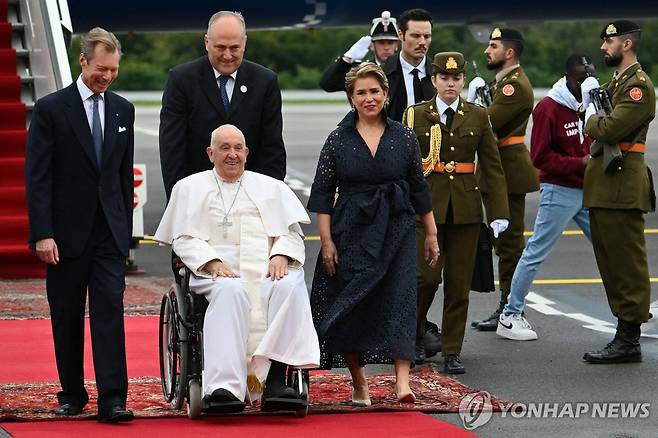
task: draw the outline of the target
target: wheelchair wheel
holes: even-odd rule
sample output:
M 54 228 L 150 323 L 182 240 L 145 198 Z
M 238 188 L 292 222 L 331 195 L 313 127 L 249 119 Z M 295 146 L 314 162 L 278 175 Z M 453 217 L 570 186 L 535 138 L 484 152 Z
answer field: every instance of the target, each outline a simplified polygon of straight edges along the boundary
M 192 419 L 196 419 L 200 416 L 202 408 L 202 402 L 201 385 L 199 381 L 195 379 L 189 381 L 188 390 L 188 395 L 187 412 L 188 418 Z
M 159 336 L 160 369 L 163 394 L 166 401 L 171 404 L 173 409 L 181 410 L 187 390 L 187 375 L 188 355 L 187 342 L 181 342 L 179 323 L 176 315 L 179 309 L 176 298 L 174 287 L 170 291 L 162 300 L 160 315 Z

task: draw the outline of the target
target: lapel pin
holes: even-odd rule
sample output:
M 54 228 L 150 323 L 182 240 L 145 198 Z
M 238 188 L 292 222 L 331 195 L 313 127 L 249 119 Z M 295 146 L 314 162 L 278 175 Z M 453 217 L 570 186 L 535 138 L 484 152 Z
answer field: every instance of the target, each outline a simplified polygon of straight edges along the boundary
M 244 85 L 243 84 L 240 88 L 240 90 L 242 93 L 246 93 L 247 91 L 247 87 Z
M 458 110 L 458 114 L 460 115 L 464 115 L 464 112 L 462 110 Z

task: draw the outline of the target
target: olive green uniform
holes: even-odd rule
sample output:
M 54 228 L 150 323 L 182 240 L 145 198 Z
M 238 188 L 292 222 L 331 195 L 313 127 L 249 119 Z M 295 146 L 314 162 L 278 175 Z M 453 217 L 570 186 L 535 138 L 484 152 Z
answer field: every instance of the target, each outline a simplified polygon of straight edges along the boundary
M 440 283 L 442 274 L 444 278 L 444 299 L 442 325 L 442 356 L 459 354 L 462 346 L 468 309 L 470 286 L 482 216 L 482 196 L 477 177 L 472 173 L 445 172 L 441 173 L 431 172 L 426 178 L 430 188 L 434 217 L 437 224 L 439 243 L 441 253 L 437 267 L 431 269 L 423 257 L 425 231 L 419 223 L 416 231 L 418 252 L 418 317 L 417 338 L 420 339 L 425 332 L 425 317 Z M 402 121 L 414 130 L 418 138 L 423 158 L 430 154 L 430 142 L 433 126 L 439 127 L 441 136 L 439 158 L 441 163 L 473 163 L 477 152 L 479 169 L 490 185 L 489 196 L 492 202 L 490 213 L 494 218 L 508 218 L 504 177 L 495 138 L 485 109 L 461 100 L 449 131 L 443 123 L 435 107 L 435 98 L 431 100 L 409 107 Z
M 510 291 L 511 282 L 516 266 L 525 246 L 524 235 L 525 194 L 539 190 L 538 172 L 533 166 L 528 149 L 521 138 L 525 136 L 527 123 L 533 108 L 534 100 L 532 87 L 522 68 L 518 67 L 507 73 L 503 78 L 492 85 L 492 103 L 487 109 L 493 130 L 498 140 L 500 157 L 507 184 L 507 195 L 510 217 L 509 228 L 494 240 L 494 246 L 499 259 L 499 286 L 501 290 L 501 301 L 506 301 Z M 486 175 L 479 175 L 481 188 L 489 222 L 498 218 L 494 212 L 493 203 L 498 202 L 491 195 L 496 182 L 487 180 Z M 514 141 L 513 137 L 519 137 L 519 141 Z M 503 145 L 511 140 L 512 144 Z
M 589 208 L 593 249 L 612 313 L 620 319 L 637 324 L 645 322 L 649 319 L 650 296 L 651 292 L 644 234 L 644 213 L 655 210 L 655 196 L 650 169 L 645 165 L 644 152 L 626 151 L 624 155 L 622 166 L 608 172 L 603 171 L 601 163 L 602 156 L 593 157 L 586 168 L 584 183 L 584 207 Z M 638 63 L 631 66 L 618 77 L 613 79 L 608 86 L 614 109 L 609 116 L 590 116 L 584 129 L 591 138 L 610 144 L 619 144 L 623 150 L 625 146 L 645 144 L 649 124 L 655 115 L 655 96 L 654 85 Z

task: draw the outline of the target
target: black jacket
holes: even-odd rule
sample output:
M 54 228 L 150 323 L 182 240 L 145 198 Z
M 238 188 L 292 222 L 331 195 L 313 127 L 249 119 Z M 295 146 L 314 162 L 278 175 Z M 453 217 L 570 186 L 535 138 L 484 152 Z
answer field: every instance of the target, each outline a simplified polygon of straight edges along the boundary
M 353 62 L 349 63 L 345 61 L 340 56 L 324 73 L 320 81 L 320 86 L 324 91 L 329 92 L 345 91 L 345 76 L 351 68 L 360 64 L 360 62 Z
M 403 77 L 402 67 L 399 58 L 401 53 L 397 53 L 387 59 L 382 67 L 389 81 L 389 95 L 388 116 L 394 120 L 401 122 L 404 112 L 407 107 L 407 97 L 405 83 Z M 425 67 L 427 75 L 421 79 L 422 92 L 424 101 L 432 99 L 436 92 L 431 82 L 431 77 L 432 67 L 430 59 L 426 55 Z
M 98 209 L 101 208 L 120 252 L 127 256 L 132 233 L 133 198 L 134 106 L 122 97 L 110 91 L 105 92 L 105 119 L 102 167 L 98 169 L 91 131 L 77 86 L 74 81 L 70 86 L 41 98 L 35 105 L 31 121 L 26 152 L 26 190 L 29 214 L 29 241 L 32 247 L 39 239 L 54 238 L 58 247 L 59 255 L 65 257 L 77 257 L 82 253 L 89 239 Z
M 211 132 L 221 125 L 229 123 L 238 127 L 244 133 L 249 151 L 246 169 L 265 174 L 283 181 L 286 171 L 286 154 L 282 134 L 281 96 L 276 73 L 258 64 L 243 59 L 238 69 L 228 115 L 224 109 L 212 67 L 206 55 L 190 62 L 176 67 L 170 71 L 163 96 L 160 117 L 159 139 L 161 166 L 165 190 L 168 198 L 175 183 L 186 176 L 212 168 L 205 149 L 210 145 Z

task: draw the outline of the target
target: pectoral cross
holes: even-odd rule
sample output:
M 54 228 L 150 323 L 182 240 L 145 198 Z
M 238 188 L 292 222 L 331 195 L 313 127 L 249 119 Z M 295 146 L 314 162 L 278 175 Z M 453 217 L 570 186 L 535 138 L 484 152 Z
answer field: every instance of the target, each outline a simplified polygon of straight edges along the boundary
M 223 229 L 223 236 L 225 239 L 228 235 L 228 227 L 230 227 L 233 225 L 231 221 L 228 220 L 228 216 L 224 216 L 224 217 L 220 225 Z

